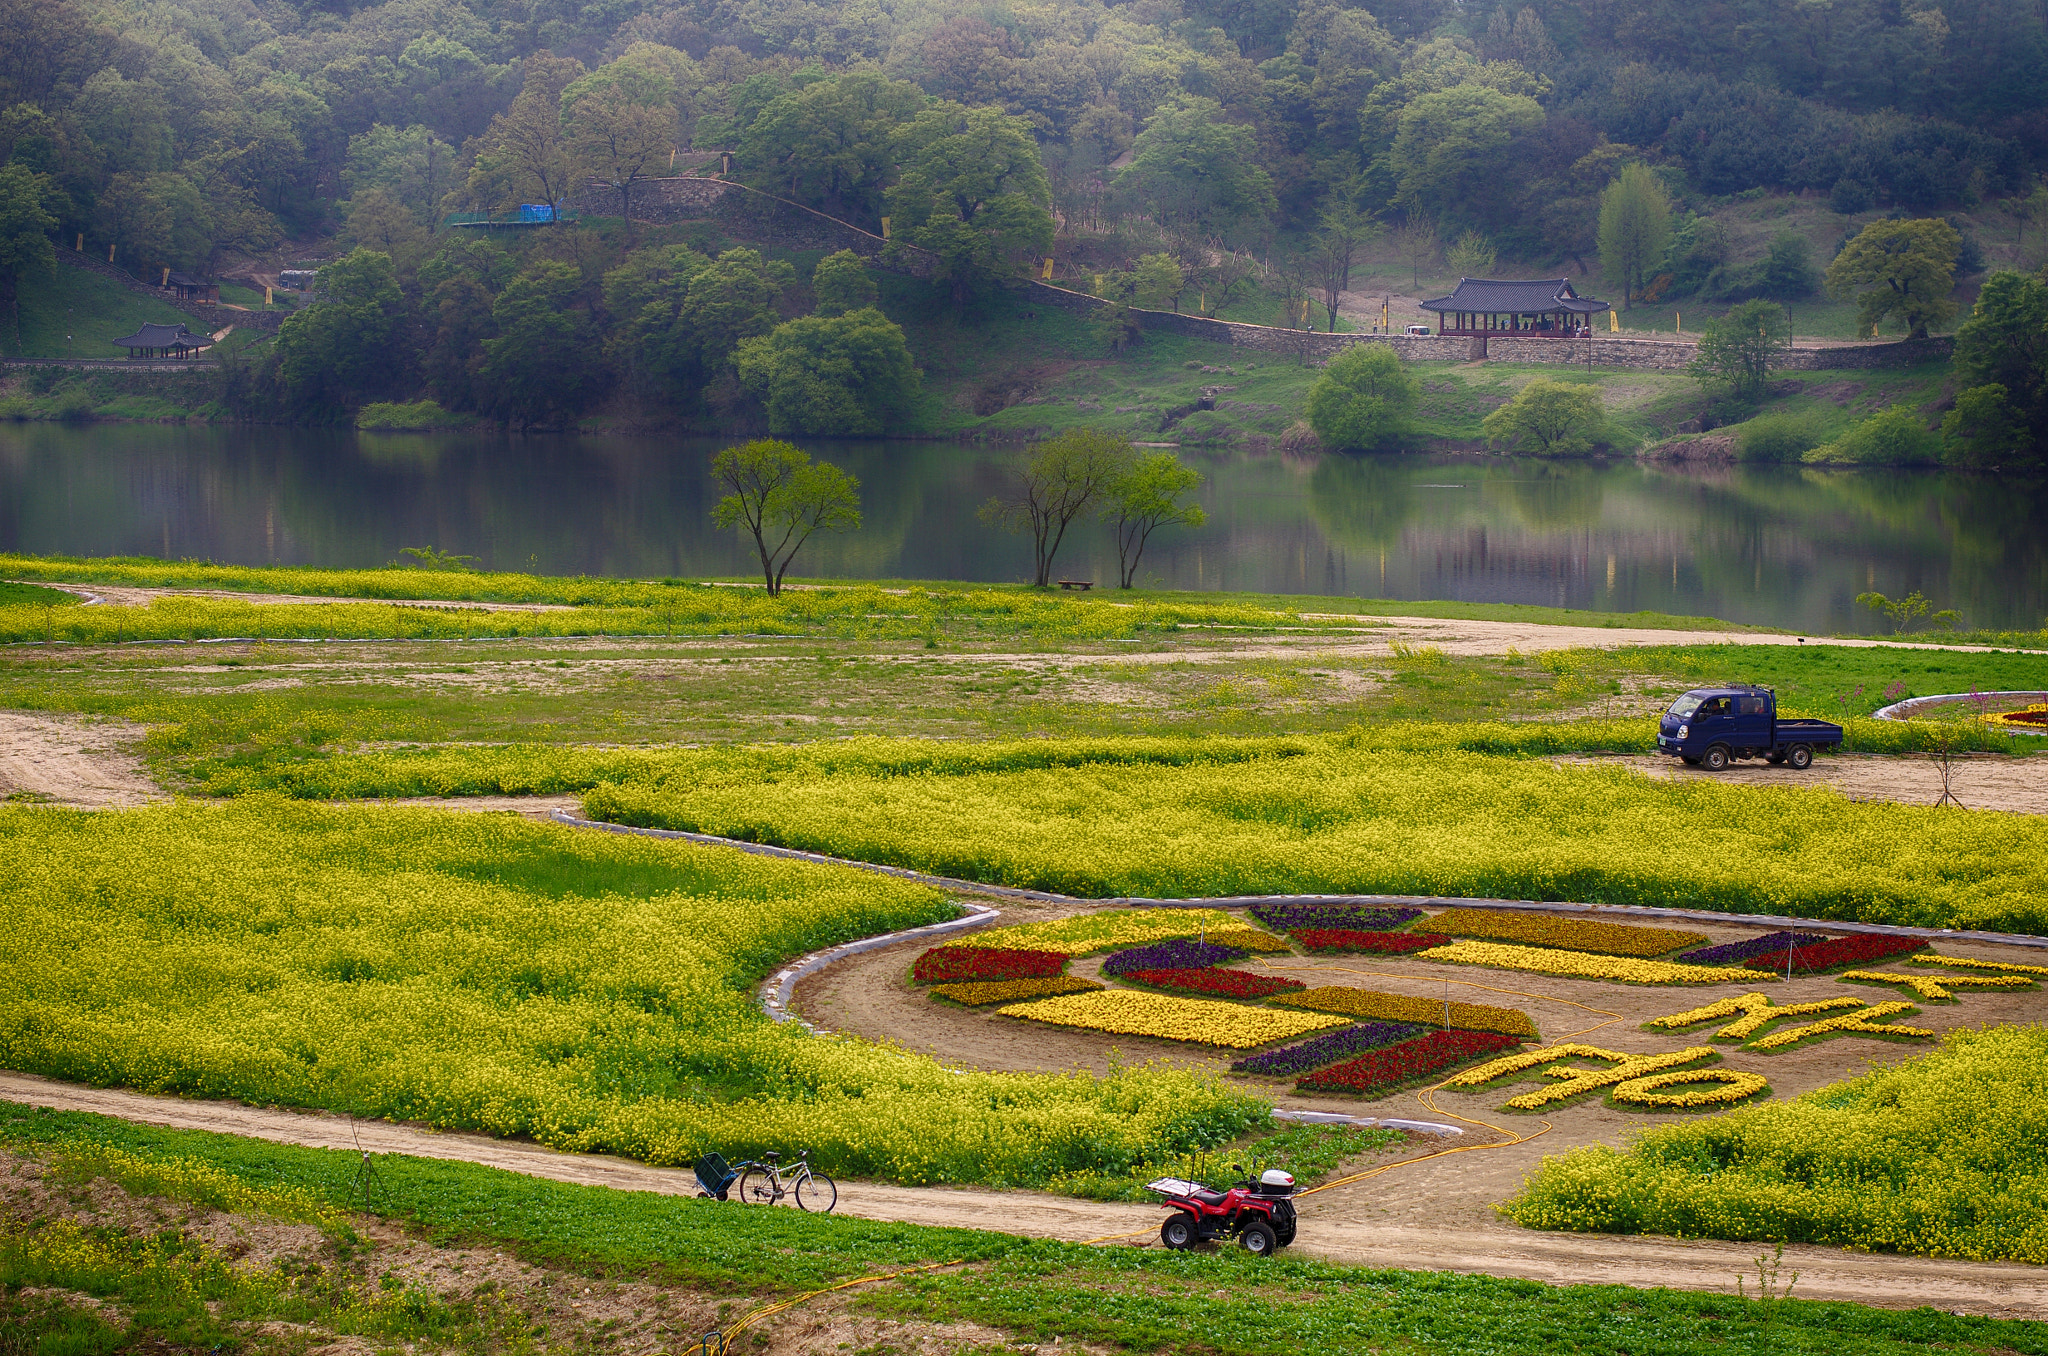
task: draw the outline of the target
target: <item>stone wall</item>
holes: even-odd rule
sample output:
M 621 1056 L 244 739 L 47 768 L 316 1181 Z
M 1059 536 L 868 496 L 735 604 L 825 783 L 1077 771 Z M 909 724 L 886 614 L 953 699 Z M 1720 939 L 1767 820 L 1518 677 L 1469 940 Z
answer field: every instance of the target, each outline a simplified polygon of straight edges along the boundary
M 55 254 L 61 263 L 100 274 L 113 280 L 139 295 L 143 295 L 198 319 L 202 324 L 191 328 L 215 334 L 229 325 L 275 333 L 289 312 L 244 309 L 231 305 L 202 303 L 178 298 L 169 290 L 149 285 L 123 269 L 91 253 L 59 248 Z

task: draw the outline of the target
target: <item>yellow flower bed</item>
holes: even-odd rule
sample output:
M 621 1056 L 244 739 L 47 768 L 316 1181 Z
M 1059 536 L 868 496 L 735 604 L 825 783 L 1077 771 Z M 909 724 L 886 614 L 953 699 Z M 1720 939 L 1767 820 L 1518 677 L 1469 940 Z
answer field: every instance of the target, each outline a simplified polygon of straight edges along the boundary
M 1611 1095 L 1612 1102 L 1668 1110 L 1690 1110 L 1729 1105 L 1769 1091 L 1768 1080 L 1758 1073 L 1711 1069 L 1707 1070 L 1679 1070 L 1629 1080 L 1615 1086 Z M 1673 1093 L 1662 1092 L 1663 1088 L 1700 1083 L 1719 1084 L 1717 1088 Z
M 968 1006 L 980 1006 L 1096 990 L 1106 987 L 1098 982 L 1075 976 L 1054 976 L 1001 981 L 960 982 L 935 986 L 929 991 L 935 996 Z
M 1918 965 L 1939 965 L 1951 967 L 1988 970 L 2006 973 L 2048 976 L 2048 966 L 2040 966 L 1947 956 L 1930 952 L 1921 952 L 1908 957 L 1908 963 Z
M 1340 1014 L 1358 1019 L 1404 1021 L 1437 1026 L 1445 1025 L 1445 1004 L 1439 1000 L 1339 986 L 1325 986 L 1274 996 L 1272 1002 L 1291 1007 Z M 1453 1002 L 1449 1003 L 1449 1024 L 1452 1028 L 1538 1038 L 1537 1027 L 1526 1014 L 1518 1010 L 1487 1005 Z
M 1504 1110 L 1531 1111 L 1593 1092 L 1719 1056 L 1711 1047 L 1691 1047 L 1677 1052 L 1649 1055 L 1628 1054 L 1592 1046 L 1566 1043 L 1504 1057 L 1453 1076 L 1445 1086 L 1465 1088 L 1519 1075 L 1547 1065 L 1544 1075 L 1555 1080 L 1548 1086 L 1512 1097 L 1503 1106 Z M 1612 1067 L 1585 1069 L 1562 1064 L 1565 1059 L 1586 1058 L 1608 1061 Z
M 1707 935 L 1694 932 L 1567 918 L 1544 913 L 1452 907 L 1417 925 L 1418 929 L 1452 936 L 1477 938 L 1576 951 L 1642 958 L 1664 955 L 1679 949 L 1703 945 L 1710 941 Z
M 1120 1035 L 1136 1035 L 1236 1049 L 1250 1049 L 1348 1023 L 1340 1016 L 1277 1011 L 1138 991 L 1117 989 L 1065 996 L 999 1009 L 1001 1015 Z
M 1206 942 L 1264 954 L 1288 954 L 1293 950 L 1286 940 L 1271 933 L 1249 928 L 1238 928 L 1208 932 Z
M 1901 1001 L 1878 1004 L 1857 1012 L 1807 1025 L 1784 1029 L 1748 1044 L 1745 1049 L 1768 1052 L 1785 1049 L 1807 1041 L 1841 1035 L 1864 1035 L 1887 1039 L 1911 1039 L 1930 1038 L 1938 1033 L 1928 1029 L 1882 1023 L 1881 1019 L 1918 1012 L 1911 1004 Z
M 1987 989 L 2026 989 L 2035 987 L 2035 980 L 2025 975 L 1972 976 L 1924 975 L 1858 969 L 1844 972 L 1838 977 L 1842 982 L 1900 985 L 1912 990 L 1918 997 L 1930 1001 L 1951 1002 L 1956 999 L 1951 986 Z
M 1481 942 L 1464 941 L 1418 953 L 1416 959 L 1485 966 L 1534 973 L 1641 984 L 1705 984 L 1730 982 L 1732 976 L 1728 968 L 1698 966 L 1660 961 L 1595 955 L 1579 952 Z M 1747 972 L 1740 977 L 1753 982 L 1756 972 Z
M 1846 1008 L 1863 1007 L 1863 1001 L 1846 995 L 1808 1003 L 1777 1006 L 1763 993 L 1750 993 L 1653 1020 L 1644 1024 L 1648 1029 L 1677 1030 L 1726 1017 L 1741 1015 L 1738 1020 L 1714 1033 L 1719 1040 L 1745 1040 L 1767 1025 L 1787 1018 Z
M 965 935 L 945 945 L 988 948 L 1051 951 L 1076 956 L 1174 938 L 1192 936 L 1199 932 L 1246 931 L 1240 919 L 1214 909 L 1134 909 L 1107 910 L 1038 923 L 1021 924 Z

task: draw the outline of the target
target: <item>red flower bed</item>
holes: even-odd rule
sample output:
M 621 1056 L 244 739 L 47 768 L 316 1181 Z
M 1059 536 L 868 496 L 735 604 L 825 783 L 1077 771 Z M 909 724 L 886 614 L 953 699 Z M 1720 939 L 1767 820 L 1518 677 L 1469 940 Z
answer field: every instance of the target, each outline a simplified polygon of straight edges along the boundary
M 1883 961 L 1922 949 L 1928 944 L 1922 939 L 1870 934 L 1862 934 L 1832 940 L 1811 946 L 1798 946 L 1792 949 L 1792 970 L 1794 974 L 1813 974 L 1847 966 Z M 1746 962 L 1747 968 L 1785 973 L 1788 952 L 1782 949 L 1752 958 Z
M 1438 1030 L 1420 1038 L 1372 1051 L 1298 1080 L 1296 1090 L 1374 1095 L 1521 1044 L 1521 1038 L 1484 1032 Z
M 1403 954 L 1451 944 L 1452 939 L 1444 935 L 1423 933 L 1386 932 L 1343 929 L 1310 928 L 1294 930 L 1289 935 L 1309 952 L 1352 952 L 1386 954 Z
M 970 947 L 941 947 L 929 950 L 918 958 L 912 970 L 913 979 L 921 983 L 945 983 L 965 981 L 988 981 L 1051 977 L 1063 972 L 1070 957 L 1060 952 Z
M 1300 981 L 1225 969 L 1153 969 L 1131 971 L 1119 977 L 1152 987 L 1225 998 L 1265 998 L 1277 993 L 1301 990 L 1306 986 Z

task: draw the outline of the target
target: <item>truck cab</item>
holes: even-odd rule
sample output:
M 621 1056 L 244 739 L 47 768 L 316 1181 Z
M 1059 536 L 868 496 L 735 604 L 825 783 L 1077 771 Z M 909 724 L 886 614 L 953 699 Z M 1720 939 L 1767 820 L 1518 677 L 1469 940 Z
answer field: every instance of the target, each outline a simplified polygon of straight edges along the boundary
M 1753 757 L 1803 770 L 1810 766 L 1816 749 L 1839 746 L 1843 738 L 1842 727 L 1822 720 L 1778 718 L 1774 690 L 1750 685 L 1732 685 L 1691 690 L 1675 700 L 1661 719 L 1657 740 L 1657 752 L 1712 771 L 1722 771 L 1734 761 Z

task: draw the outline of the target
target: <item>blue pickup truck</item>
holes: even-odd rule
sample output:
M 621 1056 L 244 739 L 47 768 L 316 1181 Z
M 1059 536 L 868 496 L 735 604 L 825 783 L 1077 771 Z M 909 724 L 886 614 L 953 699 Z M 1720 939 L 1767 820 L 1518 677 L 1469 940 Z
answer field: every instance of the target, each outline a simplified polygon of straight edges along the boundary
M 1656 751 L 1715 772 L 1723 771 L 1732 760 L 1756 757 L 1802 770 L 1810 766 L 1816 748 L 1840 746 L 1844 733 L 1841 726 L 1816 719 L 1779 719 L 1773 690 L 1753 685 L 1694 689 L 1677 698 L 1661 719 Z

